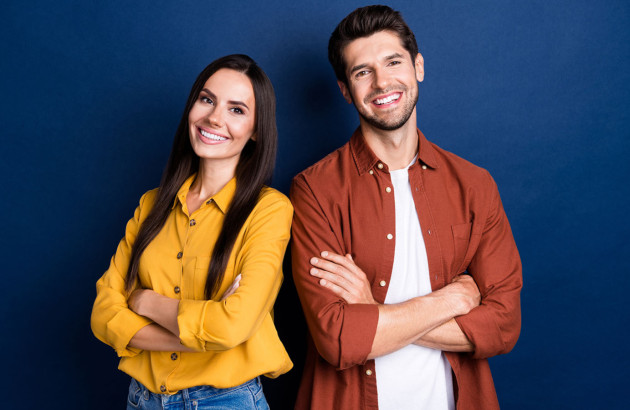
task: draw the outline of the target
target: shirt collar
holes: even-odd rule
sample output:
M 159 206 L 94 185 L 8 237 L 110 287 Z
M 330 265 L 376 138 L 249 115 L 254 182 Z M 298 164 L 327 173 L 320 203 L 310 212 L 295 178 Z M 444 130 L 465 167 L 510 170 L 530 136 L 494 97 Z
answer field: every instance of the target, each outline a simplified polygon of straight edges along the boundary
M 380 160 L 374 153 L 368 145 L 359 127 L 354 132 L 350 140 L 350 149 L 360 176 L 361 175 L 374 167 Z M 438 168 L 438 162 L 436 157 L 435 149 L 418 128 L 419 150 L 417 157 L 419 161 L 431 168 Z
M 225 214 L 234 196 L 236 188 L 236 179 L 234 176 L 218 193 L 207 199 L 202 208 L 209 205 L 211 201 L 215 203 L 220 210 Z M 179 201 L 183 208 L 187 210 L 186 199 L 187 195 L 192 184 L 195 179 L 197 174 L 196 173 L 187 178 L 180 188 L 174 200 L 172 208 L 176 206 Z

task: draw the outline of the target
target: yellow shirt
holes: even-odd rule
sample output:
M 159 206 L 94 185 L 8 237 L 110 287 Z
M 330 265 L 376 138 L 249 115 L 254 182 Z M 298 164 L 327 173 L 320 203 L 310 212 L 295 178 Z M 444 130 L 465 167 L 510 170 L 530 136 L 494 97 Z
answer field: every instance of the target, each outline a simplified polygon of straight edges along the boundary
M 287 197 L 272 188 L 265 187 L 258 202 L 238 235 L 217 295 L 213 300 L 205 300 L 204 293 L 211 252 L 222 225 L 227 208 L 233 198 L 236 182 L 233 178 L 223 189 L 190 215 L 186 203 L 186 196 L 193 180 L 194 174 L 180 188 L 172 210 L 163 228 L 145 250 L 140 260 L 139 277 L 141 287 L 153 290 L 168 297 L 180 299 L 178 317 L 181 343 L 196 352 L 156 352 L 132 348 L 127 345 L 137 331 L 152 321 L 128 309 L 124 283 L 132 247 L 140 225 L 148 215 L 157 196 L 157 189 L 143 195 L 132 219 L 127 224 L 125 236 L 121 241 L 108 269 L 97 283 L 97 294 L 92 313 L 92 330 L 98 339 L 113 347 L 121 358 L 119 368 L 156 393 L 171 393 L 197 385 L 209 385 L 219 388 L 234 387 L 262 374 L 274 378 L 290 370 L 292 363 L 277 334 L 272 317 L 272 308 L 282 281 L 282 261 L 289 238 L 293 209 Z M 243 276 L 235 293 L 223 301 L 218 301 L 239 273 Z

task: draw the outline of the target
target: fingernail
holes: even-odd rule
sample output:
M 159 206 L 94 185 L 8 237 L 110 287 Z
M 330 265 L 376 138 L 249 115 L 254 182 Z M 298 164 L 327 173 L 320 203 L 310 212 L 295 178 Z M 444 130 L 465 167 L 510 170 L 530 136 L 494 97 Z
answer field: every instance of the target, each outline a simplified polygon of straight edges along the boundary
M 325 285 L 326 284 L 326 280 L 325 279 L 321 279 L 320 282 L 321 285 Z
M 314 275 L 317 273 L 317 269 L 315 268 L 311 268 L 310 271 L 311 274 Z
M 324 257 L 328 256 L 328 252 L 327 251 L 323 251 L 322 253 L 321 251 L 321 256 Z
M 318 259 L 314 257 L 311 259 L 311 263 L 313 264 L 317 264 L 318 263 Z

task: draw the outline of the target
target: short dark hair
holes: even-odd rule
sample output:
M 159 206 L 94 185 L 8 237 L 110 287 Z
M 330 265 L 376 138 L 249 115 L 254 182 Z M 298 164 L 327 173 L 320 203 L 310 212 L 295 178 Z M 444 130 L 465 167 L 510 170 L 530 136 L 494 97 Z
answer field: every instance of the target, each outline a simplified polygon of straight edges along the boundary
M 393 31 L 400 39 L 404 48 L 408 51 L 413 61 L 418 53 L 418 47 L 414 34 L 403 19 L 400 13 L 387 6 L 381 5 L 373 5 L 356 9 L 343 19 L 337 26 L 331 35 L 328 46 L 328 58 L 335 72 L 337 79 L 347 84 L 347 79 L 345 71 L 345 62 L 343 58 L 343 49 L 351 42 L 356 39 L 369 36 L 377 32 L 384 31 Z

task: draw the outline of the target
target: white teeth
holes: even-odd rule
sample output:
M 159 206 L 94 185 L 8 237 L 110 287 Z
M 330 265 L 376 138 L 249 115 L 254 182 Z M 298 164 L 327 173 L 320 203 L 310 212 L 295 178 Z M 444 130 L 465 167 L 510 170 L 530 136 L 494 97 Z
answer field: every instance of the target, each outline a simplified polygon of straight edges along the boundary
M 389 96 L 385 98 L 380 99 L 376 99 L 376 104 L 379 105 L 390 103 L 392 101 L 396 100 L 400 98 L 400 94 L 397 93 Z
M 217 141 L 222 141 L 227 139 L 227 138 L 217 135 L 209 133 L 203 130 L 200 130 L 200 133 L 205 137 L 212 140 Z

